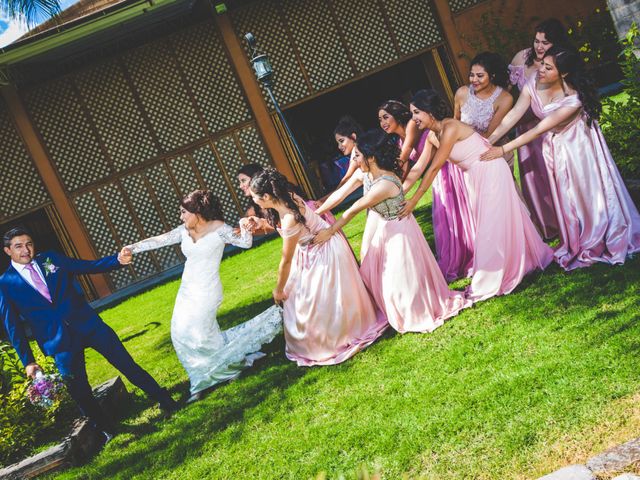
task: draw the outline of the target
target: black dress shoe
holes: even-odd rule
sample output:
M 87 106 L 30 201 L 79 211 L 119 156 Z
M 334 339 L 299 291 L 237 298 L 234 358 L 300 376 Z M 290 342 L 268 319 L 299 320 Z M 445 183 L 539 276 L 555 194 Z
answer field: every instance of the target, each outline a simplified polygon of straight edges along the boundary
M 177 402 L 170 398 L 169 400 L 161 402 L 159 406 L 161 411 L 164 418 L 170 418 L 178 409 L 179 411 L 179 406 Z

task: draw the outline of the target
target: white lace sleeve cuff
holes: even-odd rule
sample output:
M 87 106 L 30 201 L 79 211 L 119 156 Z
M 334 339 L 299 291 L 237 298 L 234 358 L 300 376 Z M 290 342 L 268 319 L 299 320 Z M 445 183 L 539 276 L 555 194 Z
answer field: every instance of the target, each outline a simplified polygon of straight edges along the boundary
M 170 231 L 160 235 L 146 239 L 129 246 L 134 254 L 157 249 L 166 246 L 180 243 L 182 239 L 182 233 L 184 230 L 184 226 L 180 224 L 180 226 Z

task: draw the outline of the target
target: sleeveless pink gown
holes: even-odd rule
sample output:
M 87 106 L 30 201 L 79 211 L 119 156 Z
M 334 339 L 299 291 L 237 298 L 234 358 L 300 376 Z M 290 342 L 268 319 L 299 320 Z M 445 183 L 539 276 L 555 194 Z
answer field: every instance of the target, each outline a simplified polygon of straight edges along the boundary
M 625 186 L 598 125 L 595 120 L 589 128 L 583 112 L 559 131 L 546 133 L 543 142 L 543 153 L 549 175 L 552 198 L 558 215 L 561 242 L 555 253 L 555 260 L 566 270 L 588 266 L 596 262 L 623 264 L 627 255 L 640 251 L 640 215 Z M 537 93 L 534 78 L 527 83 L 526 87 L 531 95 L 531 107 L 536 117 L 543 119 L 559 108 L 566 106 L 581 106 L 578 95 L 572 95 L 544 106 Z
M 526 204 L 531 214 L 532 219 L 545 239 L 549 239 L 557 236 L 559 232 L 557 216 L 551 193 L 550 181 L 542 152 L 543 138 L 539 137 L 518 149 L 518 161 L 521 184 L 521 190 Z M 523 91 L 527 82 L 525 65 L 509 65 L 510 77 L 510 83 L 517 86 L 519 90 Z M 523 118 L 516 127 L 516 136 L 520 135 L 537 126 L 538 122 L 530 108 Z
M 348 359 L 377 339 L 388 326 L 383 314 L 376 308 L 360 276 L 357 263 L 345 238 L 341 235 L 335 235 L 323 245 L 314 245 L 310 243 L 317 232 L 330 226 L 309 208 L 305 208 L 306 225 L 298 225 L 291 229 L 277 229 L 283 238 L 302 232 L 297 244 L 285 290 L 288 297 L 284 302 L 284 329 L 286 344 L 286 356 L 300 366 L 331 365 L 340 363 Z
M 385 314 L 392 327 L 400 333 L 411 332 L 431 332 L 443 324 L 445 320 L 459 313 L 461 309 L 471 306 L 472 302 L 466 299 L 463 293 L 450 290 L 419 226 L 413 215 L 401 220 L 397 218 L 404 198 L 401 181 L 396 177 L 384 175 L 373 180 L 365 172 L 364 183 L 365 194 L 376 183 L 382 181 L 390 181 L 399 188 L 399 194 L 380 203 L 369 210 L 361 247 L 362 261 L 360 271 L 364 281 L 379 307 Z
M 486 138 L 474 132 L 471 136 L 455 144 L 450 154 L 449 160 L 457 165 L 463 172 L 476 234 L 475 243 L 472 281 L 468 289 L 468 297 L 475 301 L 509 293 L 514 290 L 527 273 L 539 268 L 544 270 L 553 260 L 553 250 L 543 242 L 516 190 L 510 170 L 505 160 L 501 158 L 490 161 L 481 161 L 479 156 L 491 147 Z

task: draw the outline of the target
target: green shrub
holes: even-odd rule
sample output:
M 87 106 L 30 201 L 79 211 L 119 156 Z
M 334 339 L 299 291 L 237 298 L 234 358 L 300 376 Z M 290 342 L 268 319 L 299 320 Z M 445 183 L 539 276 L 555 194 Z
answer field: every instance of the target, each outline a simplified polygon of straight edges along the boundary
M 640 178 L 640 81 L 640 60 L 634 52 L 636 42 L 640 39 L 640 32 L 635 22 L 622 42 L 623 48 L 621 66 L 624 73 L 624 78 L 622 82 L 624 86 L 625 99 L 620 100 L 610 97 L 603 100 L 603 112 L 601 118 L 601 126 L 614 159 L 623 177 L 630 178 Z
M 29 384 L 25 374 L 24 369 L 11 345 L 5 342 L 0 342 L 0 465 L 7 465 L 20 460 L 33 452 L 37 448 L 50 442 L 60 440 L 62 436 L 67 434 L 70 424 L 76 414 L 75 407 L 66 395 L 52 407 L 48 409 L 41 409 L 31 405 L 27 399 L 26 390 Z M 36 360 L 46 373 L 52 373 L 56 371 L 52 359 L 44 357 L 40 352 L 35 350 Z

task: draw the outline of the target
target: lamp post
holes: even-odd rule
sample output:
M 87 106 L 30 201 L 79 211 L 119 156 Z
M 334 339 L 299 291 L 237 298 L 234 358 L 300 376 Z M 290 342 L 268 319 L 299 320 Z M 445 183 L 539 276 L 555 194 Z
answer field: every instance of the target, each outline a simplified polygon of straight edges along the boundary
M 273 82 L 273 69 L 266 54 L 262 53 L 258 50 L 256 39 L 252 33 L 246 33 L 244 37 L 249 46 L 251 56 L 250 61 L 255 72 L 257 78 L 265 88 L 269 96 L 291 142 L 305 170 L 307 170 L 306 162 L 301 150 L 275 97 L 272 90 Z

